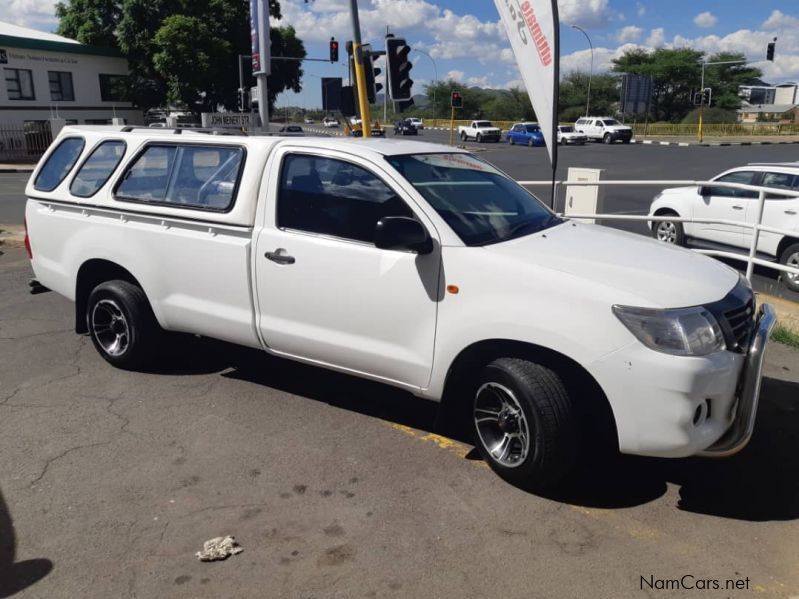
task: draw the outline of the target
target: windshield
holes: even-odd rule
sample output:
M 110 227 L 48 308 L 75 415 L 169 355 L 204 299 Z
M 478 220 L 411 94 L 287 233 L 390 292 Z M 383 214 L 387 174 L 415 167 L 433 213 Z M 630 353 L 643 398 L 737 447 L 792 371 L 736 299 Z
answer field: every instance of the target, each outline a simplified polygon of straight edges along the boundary
M 619 124 L 619 122 L 613 119 L 609 119 L 601 121 L 607 126 L 614 126 Z
M 540 132 L 540 128 L 537 126 L 527 126 L 526 129 L 526 131 L 531 133 Z
M 475 127 L 482 128 L 488 127 L 492 127 L 492 123 L 489 121 L 476 121 L 475 123 Z
M 562 222 L 532 194 L 487 163 L 469 154 L 461 153 L 443 153 L 390 156 L 385 158 L 403 177 L 407 179 L 448 224 L 466 245 L 472 246 L 491 244 L 534 233 Z

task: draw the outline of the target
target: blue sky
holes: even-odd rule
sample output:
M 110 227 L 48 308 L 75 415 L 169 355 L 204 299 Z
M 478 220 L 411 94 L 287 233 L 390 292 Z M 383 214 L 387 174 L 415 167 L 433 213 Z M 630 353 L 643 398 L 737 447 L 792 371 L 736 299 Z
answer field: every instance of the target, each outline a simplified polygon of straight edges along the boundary
M 751 61 L 764 60 L 766 43 L 774 36 L 779 36 L 776 62 L 760 64 L 768 81 L 799 80 L 799 2 L 793 0 L 558 0 L 561 19 L 561 71 L 589 70 L 590 54 L 585 37 L 568 26 L 576 23 L 588 32 L 595 47 L 595 71 L 606 70 L 612 59 L 629 47 L 691 47 L 712 53 L 723 50 L 744 52 Z M 424 82 L 440 79 L 453 78 L 467 84 L 491 87 L 507 87 L 520 84 L 518 71 L 492 0 L 359 0 L 364 40 L 381 46 L 386 24 L 398 36 L 405 37 L 411 45 L 428 53 L 436 62 L 418 52 L 411 54 L 416 91 L 422 92 Z M 309 57 L 327 57 L 327 42 L 332 34 L 342 42 L 352 37 L 347 0 L 281 0 L 283 19 L 278 24 L 292 24 L 305 42 Z M 301 94 L 285 93 L 278 98 L 278 105 L 318 106 L 321 102 L 320 76 L 347 76 L 342 45 L 342 62 L 337 65 L 306 62 L 304 88 Z M 2 19 L 47 31 L 55 27 L 53 0 L 0 0 L 9 7 Z

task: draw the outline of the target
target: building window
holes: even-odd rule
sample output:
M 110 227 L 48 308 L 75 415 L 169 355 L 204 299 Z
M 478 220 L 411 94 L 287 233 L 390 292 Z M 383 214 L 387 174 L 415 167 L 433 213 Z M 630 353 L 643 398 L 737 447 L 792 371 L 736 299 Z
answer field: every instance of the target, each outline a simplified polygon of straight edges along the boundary
M 50 95 L 52 101 L 74 101 L 74 90 L 71 72 L 49 71 L 48 73 L 49 79 Z
M 119 75 L 99 74 L 99 81 L 102 101 L 127 101 L 128 97 L 127 90 L 127 76 Z
M 32 70 L 22 69 L 4 68 L 8 95 L 9 100 L 34 100 L 35 98 L 32 76 Z

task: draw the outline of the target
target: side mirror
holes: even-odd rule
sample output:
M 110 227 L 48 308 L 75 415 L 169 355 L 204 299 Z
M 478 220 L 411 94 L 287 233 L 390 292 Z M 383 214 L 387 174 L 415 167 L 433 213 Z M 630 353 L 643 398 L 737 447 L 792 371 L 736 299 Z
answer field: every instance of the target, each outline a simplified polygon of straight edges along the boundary
M 432 239 L 422 224 L 413 218 L 405 217 L 384 217 L 377 222 L 375 232 L 375 246 L 382 249 L 406 251 L 411 251 L 421 254 L 430 254 L 433 249 Z

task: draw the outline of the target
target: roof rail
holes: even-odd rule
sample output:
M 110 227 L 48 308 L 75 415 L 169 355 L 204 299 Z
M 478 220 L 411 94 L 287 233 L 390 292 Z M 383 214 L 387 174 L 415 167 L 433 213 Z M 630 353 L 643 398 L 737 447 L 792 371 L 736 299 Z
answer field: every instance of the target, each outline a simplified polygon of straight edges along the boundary
M 747 166 L 771 166 L 784 167 L 799 168 L 799 161 L 787 161 L 783 162 L 753 162 L 747 163 Z
M 194 133 L 201 133 L 211 135 L 240 136 L 245 136 L 249 135 L 245 132 L 237 130 L 215 128 L 173 127 L 152 127 L 141 125 L 127 125 L 122 127 L 121 132 L 130 132 L 134 130 L 144 129 L 150 131 L 171 131 L 175 134 L 182 134 L 185 130 Z

